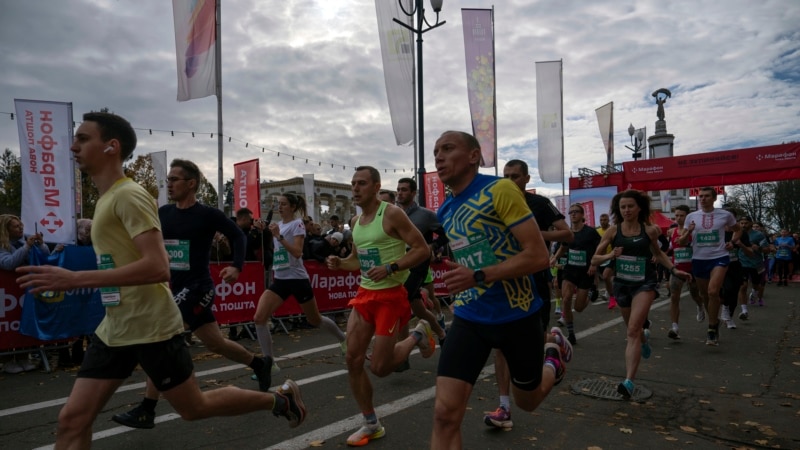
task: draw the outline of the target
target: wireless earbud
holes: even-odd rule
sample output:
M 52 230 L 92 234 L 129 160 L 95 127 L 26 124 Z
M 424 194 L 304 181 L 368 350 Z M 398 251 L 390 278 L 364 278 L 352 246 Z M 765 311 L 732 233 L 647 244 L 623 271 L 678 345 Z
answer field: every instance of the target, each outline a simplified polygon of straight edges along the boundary
M 107 152 L 113 151 L 114 148 L 112 146 L 108 146 L 105 150 L 104 148 L 104 153 L 109 153 Z

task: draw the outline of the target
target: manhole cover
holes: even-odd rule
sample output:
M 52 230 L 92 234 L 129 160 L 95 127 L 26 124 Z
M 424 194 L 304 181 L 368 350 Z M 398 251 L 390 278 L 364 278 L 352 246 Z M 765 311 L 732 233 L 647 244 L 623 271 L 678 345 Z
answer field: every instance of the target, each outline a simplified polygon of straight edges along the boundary
M 614 400 L 625 400 L 617 391 L 617 387 L 620 381 L 613 381 L 605 379 L 587 379 L 572 383 L 571 388 L 574 393 L 593 397 Z M 642 401 L 652 396 L 652 391 L 640 384 L 636 382 L 634 391 L 630 401 Z

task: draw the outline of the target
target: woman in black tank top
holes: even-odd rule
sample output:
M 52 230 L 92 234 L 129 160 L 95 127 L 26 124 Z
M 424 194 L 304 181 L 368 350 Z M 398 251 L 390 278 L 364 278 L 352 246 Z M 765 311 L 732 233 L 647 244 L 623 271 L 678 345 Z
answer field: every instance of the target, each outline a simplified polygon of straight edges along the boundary
M 674 275 L 684 278 L 691 278 L 688 273 L 676 270 L 669 258 L 661 251 L 658 236 L 660 232 L 659 228 L 650 224 L 650 198 L 646 193 L 635 190 L 627 190 L 614 196 L 611 205 L 611 212 L 615 224 L 606 231 L 592 259 L 592 264 L 598 265 L 613 259 L 615 263 L 614 294 L 627 328 L 627 344 L 625 352 L 626 378 L 619 385 L 617 390 L 625 398 L 630 398 L 634 393 L 635 388 L 633 383 L 641 358 L 649 358 L 651 351 L 648 341 L 649 330 L 643 328 L 653 301 L 657 298 L 655 266 L 652 261 L 653 257 Z M 604 252 L 610 243 L 614 250 L 608 254 Z

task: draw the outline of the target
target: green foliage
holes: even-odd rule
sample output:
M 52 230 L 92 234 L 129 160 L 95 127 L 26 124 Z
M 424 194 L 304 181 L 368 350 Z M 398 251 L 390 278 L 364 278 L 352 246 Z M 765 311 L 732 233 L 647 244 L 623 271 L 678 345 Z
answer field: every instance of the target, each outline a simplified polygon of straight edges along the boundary
M 21 167 L 19 157 L 9 149 L 7 147 L 1 156 L 0 154 L 0 213 L 7 213 L 16 215 L 20 215 L 21 211 Z

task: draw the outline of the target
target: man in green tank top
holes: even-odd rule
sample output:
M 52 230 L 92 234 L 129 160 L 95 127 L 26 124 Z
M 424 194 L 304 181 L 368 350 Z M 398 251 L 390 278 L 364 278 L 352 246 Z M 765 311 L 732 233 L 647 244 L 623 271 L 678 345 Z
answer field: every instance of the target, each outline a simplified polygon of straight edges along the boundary
M 363 211 L 352 220 L 353 252 L 346 258 L 329 256 L 326 263 L 330 269 L 361 270 L 360 284 L 357 294 L 348 304 L 353 307 L 347 325 L 347 350 L 346 359 L 351 389 L 364 417 L 364 425 L 347 439 L 347 445 L 362 446 L 385 435 L 385 431 L 377 417 L 372 400 L 373 390 L 369 377 L 364 368 L 368 346 L 375 335 L 370 366 L 372 373 L 380 377 L 387 376 L 406 360 L 416 345 L 423 357 L 428 358 L 433 354 L 436 345 L 429 322 L 421 319 L 408 338 L 397 342 L 397 332 L 410 320 L 410 307 L 407 293 L 403 285 L 408 275 L 408 269 L 421 263 L 430 256 L 430 250 L 420 232 L 413 224 L 403 210 L 378 198 L 381 185 L 379 172 L 371 166 L 361 166 L 356 169 L 351 182 L 353 200 Z

